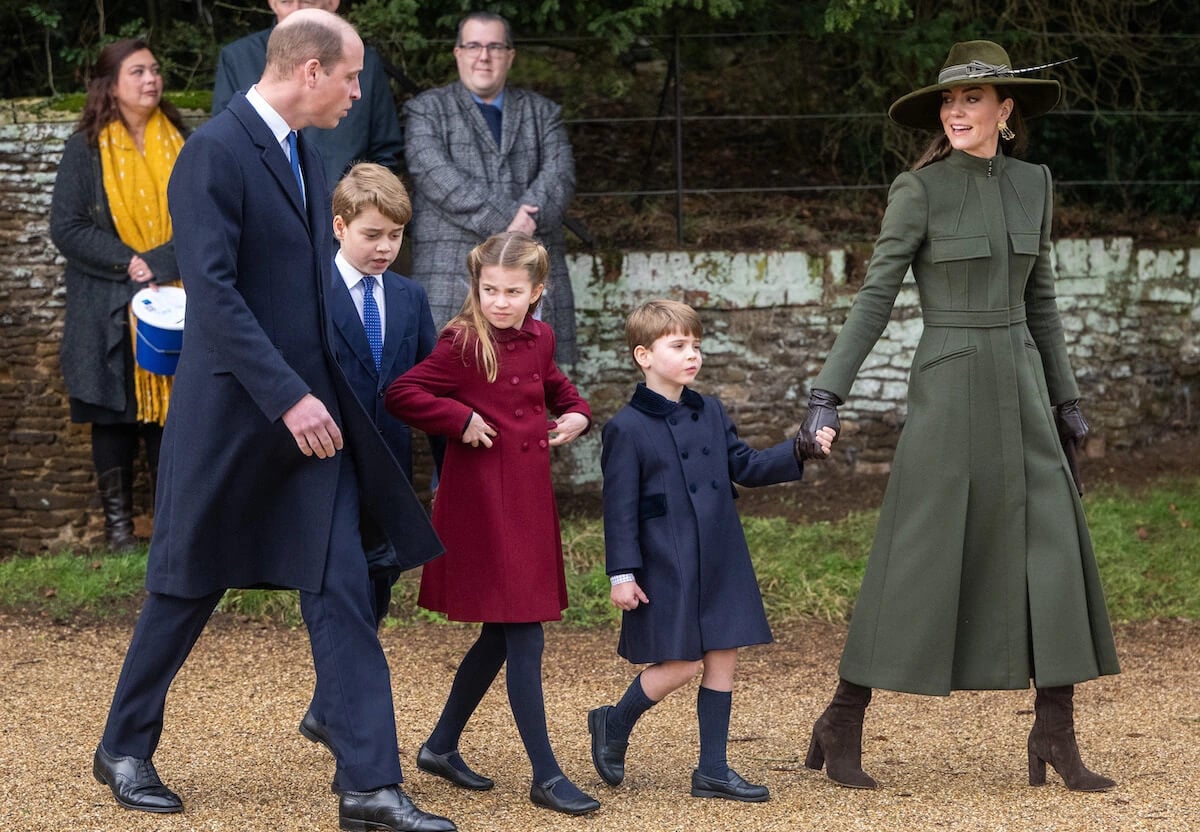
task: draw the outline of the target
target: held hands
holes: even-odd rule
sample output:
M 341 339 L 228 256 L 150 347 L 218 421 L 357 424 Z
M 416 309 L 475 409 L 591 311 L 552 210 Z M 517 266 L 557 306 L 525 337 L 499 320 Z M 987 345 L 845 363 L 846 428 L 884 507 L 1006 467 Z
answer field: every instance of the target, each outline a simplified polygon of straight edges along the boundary
M 549 443 L 551 447 L 565 444 L 575 439 L 588 427 L 589 421 L 582 413 L 572 412 L 561 415 L 557 421 L 549 423 L 548 430 L 550 437 Z
M 321 401 L 311 394 L 306 394 L 303 398 L 282 415 L 282 419 L 294 438 L 301 452 L 306 456 L 316 456 L 322 459 L 331 457 L 344 446 L 340 430 Z
M 610 597 L 612 604 L 623 611 L 630 611 L 635 609 L 641 604 L 648 604 L 649 600 L 636 581 L 628 581 L 611 586 Z
M 1078 400 L 1070 400 L 1055 407 L 1055 423 L 1077 492 L 1083 495 L 1083 485 L 1078 465 L 1077 456 L 1079 446 L 1090 431 L 1089 427 L 1078 406 Z
M 828 455 L 832 443 L 840 432 L 840 422 L 836 408 L 843 402 L 835 394 L 819 389 L 813 389 L 810 393 L 809 410 L 794 440 L 793 453 L 798 462 L 822 458 Z
M 497 435 L 497 431 L 492 427 L 476 412 L 472 412 L 471 418 L 461 437 L 462 442 L 477 447 L 481 444 L 486 448 L 493 447 L 491 437 Z
M 538 207 L 533 205 L 521 204 L 506 230 L 509 231 L 518 231 L 532 236 L 537 231 L 536 219 L 533 215 L 539 211 Z
M 134 255 L 131 259 L 127 269 L 130 279 L 138 283 L 148 283 L 154 279 L 154 274 L 144 259 L 138 255 Z

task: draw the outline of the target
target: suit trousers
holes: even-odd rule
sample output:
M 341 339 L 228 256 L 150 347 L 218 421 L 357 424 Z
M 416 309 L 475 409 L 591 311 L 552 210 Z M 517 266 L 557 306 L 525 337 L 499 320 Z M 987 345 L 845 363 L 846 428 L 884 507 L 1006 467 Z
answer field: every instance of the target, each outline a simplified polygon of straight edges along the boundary
M 322 716 L 334 746 L 337 765 L 334 781 L 337 791 L 367 791 L 402 782 L 389 671 L 377 634 L 373 592 L 359 534 L 358 490 L 352 460 L 344 451 L 335 459 L 313 464 L 340 464 L 332 527 L 321 591 L 300 593 L 301 612 L 309 632 L 316 675 L 316 698 L 322 702 Z M 162 732 L 166 697 L 171 683 L 190 652 L 223 592 L 194 599 L 150 593 L 138 618 L 113 699 L 102 741 L 108 753 L 148 759 L 154 755 Z

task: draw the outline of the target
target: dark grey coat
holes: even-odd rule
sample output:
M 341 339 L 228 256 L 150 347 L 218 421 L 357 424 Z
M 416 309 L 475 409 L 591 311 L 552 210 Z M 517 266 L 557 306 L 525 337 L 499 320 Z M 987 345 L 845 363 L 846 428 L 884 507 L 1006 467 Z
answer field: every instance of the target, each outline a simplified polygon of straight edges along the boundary
M 603 428 L 602 465 L 606 568 L 609 575 L 632 572 L 651 602 L 623 614 L 618 653 L 634 663 L 701 659 L 706 651 L 767 643 L 772 640 L 751 559 L 736 507 L 734 485 L 759 486 L 797 480 L 803 475 L 788 442 L 757 451 L 741 440 L 718 399 L 685 389 L 680 403 L 672 402 L 639 384 L 629 404 L 621 409 Z
M 1056 432 L 1051 406 L 1079 397 L 1056 304 L 1050 245 L 1052 190 L 1048 169 L 1001 156 L 985 160 L 954 150 L 949 158 L 896 178 L 864 284 L 814 386 L 847 398 L 857 371 L 887 324 L 894 301 L 910 264 L 920 295 L 925 327 L 914 356 L 908 388 L 908 416 L 899 441 L 864 581 L 853 615 L 840 670 L 842 678 L 862 685 L 927 694 L 947 694 L 953 689 L 1011 689 L 1072 684 L 1120 670 L 1085 517 Z
M 103 186 L 101 164 L 97 148 L 88 145 L 85 133 L 75 132 L 67 141 L 55 182 L 51 206 L 50 231 L 53 242 L 66 259 L 66 312 L 60 358 L 69 396 L 84 402 L 121 413 L 127 407 L 126 351 L 131 349 L 127 308 L 132 297 L 143 285 L 130 280 L 127 270 L 130 259 L 138 252 L 119 240 Z M 140 254 L 160 282 L 171 282 L 179 278 L 173 241 Z
M 405 155 L 413 186 L 414 215 L 410 226 L 413 251 L 412 277 L 426 286 L 436 326 L 442 327 L 460 310 L 468 289 L 466 259 L 473 246 L 506 229 L 521 204 L 538 205 L 536 235 L 549 251 L 551 266 L 546 293 L 540 307 L 543 320 L 554 329 L 557 345 L 555 359 L 561 365 L 575 362 L 577 355 L 573 293 L 567 270 L 562 223 L 576 186 L 573 155 L 557 104 L 529 90 L 506 87 L 504 93 L 501 143 L 497 145 L 476 103 L 460 81 L 413 97 L 405 106 Z

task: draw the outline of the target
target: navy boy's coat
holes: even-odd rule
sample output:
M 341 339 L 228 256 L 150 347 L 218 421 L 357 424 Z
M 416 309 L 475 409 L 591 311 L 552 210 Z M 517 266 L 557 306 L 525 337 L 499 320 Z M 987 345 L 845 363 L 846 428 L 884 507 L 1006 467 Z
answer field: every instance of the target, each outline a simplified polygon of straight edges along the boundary
M 639 384 L 630 402 L 604 426 L 602 459 L 605 543 L 608 574 L 632 572 L 651 602 L 623 614 L 618 653 L 635 664 L 674 660 L 699 660 L 706 651 L 766 643 L 772 640 L 750 556 L 735 505 L 734 484 L 761 486 L 800 479 L 803 470 L 793 457 L 790 440 L 758 452 L 741 440 L 719 400 L 685 388 L 678 404 Z
M 336 357 L 357 397 L 374 421 L 407 477 L 412 479 L 411 429 L 405 423 L 388 413 L 384 405 L 384 395 L 391 382 L 427 356 L 437 343 L 437 332 L 424 288 L 418 283 L 391 271 L 385 271 L 380 278 L 384 290 L 385 327 L 381 367 L 376 370 L 363 325 L 350 292 L 335 265 L 333 271 L 330 305 L 335 330 L 334 349 Z
M 401 553 L 406 567 L 423 563 L 442 551 L 424 510 L 351 391 L 332 354 L 326 305 L 332 259 L 330 206 L 320 158 L 302 137 L 299 147 L 309 195 L 306 203 L 279 143 L 245 97 L 238 94 L 226 110 L 199 128 L 181 151 L 168 190 L 180 270 L 189 297 L 185 333 L 163 440 L 154 528 L 145 581 L 150 591 L 194 599 L 228 587 L 274 586 L 321 592 L 340 468 L 352 457 L 362 506 Z M 346 449 L 331 459 L 304 456 L 280 417 L 309 392 L 322 401 L 341 428 Z

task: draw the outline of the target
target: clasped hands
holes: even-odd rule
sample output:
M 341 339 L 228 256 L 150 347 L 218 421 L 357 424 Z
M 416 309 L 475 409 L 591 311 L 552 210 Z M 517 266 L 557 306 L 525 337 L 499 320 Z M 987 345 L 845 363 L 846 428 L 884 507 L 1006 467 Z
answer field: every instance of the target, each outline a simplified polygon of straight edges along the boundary
M 575 439 L 587 429 L 590 421 L 584 414 L 576 412 L 569 412 L 552 421 L 546 423 L 549 436 L 548 445 L 553 447 L 565 444 Z M 461 437 L 461 442 L 477 447 L 481 445 L 486 448 L 493 447 L 492 437 L 497 435 L 496 429 L 491 426 L 476 412 L 472 412 L 471 417 Z

